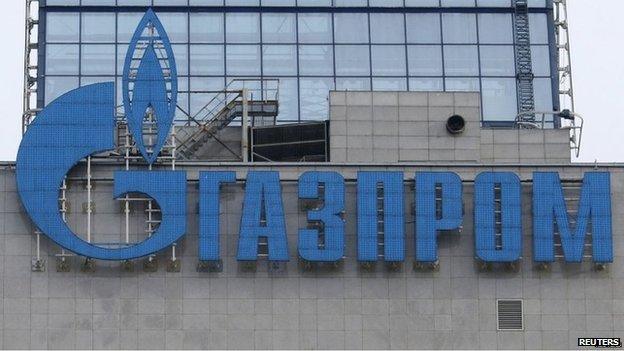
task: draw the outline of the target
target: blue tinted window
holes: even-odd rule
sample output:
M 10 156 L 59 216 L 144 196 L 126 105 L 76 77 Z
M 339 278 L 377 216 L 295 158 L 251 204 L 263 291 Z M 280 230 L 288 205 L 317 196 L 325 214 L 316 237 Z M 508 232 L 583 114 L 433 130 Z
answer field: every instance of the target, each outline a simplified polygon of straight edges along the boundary
M 406 76 L 406 61 L 405 46 L 401 45 L 374 45 L 371 47 L 372 57 L 372 74 L 380 76 Z
M 479 42 L 483 44 L 513 44 L 513 31 L 512 16 L 509 14 L 478 14 L 479 38 Z
M 443 76 L 442 49 L 440 45 L 408 45 L 409 71 L 409 75 L 414 76 Z
M 72 42 L 77 43 L 79 40 L 80 31 L 79 30 L 79 13 L 48 13 L 46 17 L 46 38 L 47 42 Z
M 301 117 L 302 120 L 324 120 L 328 118 L 328 92 L 334 89 L 334 82 L 333 78 L 300 78 L 300 95 Z
M 356 45 L 335 45 L 336 65 L 336 75 L 341 76 L 347 76 L 370 75 L 370 54 L 368 46 Z
M 224 43 L 224 15 L 217 13 L 190 13 L 190 39 L 192 43 Z
M 444 43 L 451 43 L 455 44 L 464 43 L 477 43 L 477 35 L 476 16 L 475 14 L 453 13 L 442 13 L 443 37 Z
M 406 14 L 407 34 L 407 43 L 422 43 L 426 44 L 433 43 L 441 43 L 441 39 L 440 14 L 423 13 L 425 14 Z
M 512 78 L 484 78 L 482 81 L 482 86 L 483 114 L 485 120 L 499 121 L 502 120 L 514 120 L 517 113 L 517 106 L 516 79 Z
M 551 69 L 550 66 L 551 63 L 550 58 L 550 46 L 542 46 L 532 45 L 531 48 L 532 54 L 533 74 L 537 76 L 548 77 L 550 76 Z
M 374 91 L 407 91 L 407 82 L 406 78 L 373 78 L 372 82 Z
M 296 18 L 295 14 L 273 13 L 264 13 L 262 16 L 263 43 L 296 43 Z
M 515 66 L 515 54 L 513 46 L 508 46 L 499 45 L 495 46 L 480 46 L 481 75 L 486 76 L 515 76 L 516 71 Z
M 227 65 L 227 75 L 260 75 L 261 70 L 260 67 L 260 47 L 256 45 L 228 45 L 226 49 Z
M 255 13 L 226 13 L 226 40 L 230 43 L 258 43 L 260 40 L 260 23 L 259 14 Z
M 368 30 L 368 15 L 364 13 L 338 13 L 334 15 L 334 23 L 335 27 L 334 31 L 336 43 L 365 43 L 369 41 Z
M 265 45 L 263 48 L 263 68 L 264 66 L 263 74 L 268 75 L 297 75 L 297 49 L 295 45 Z
M 333 39 L 332 26 L 332 14 L 316 13 L 302 13 L 298 15 L 298 21 L 299 41 L 303 43 L 331 43 Z
M 82 24 L 81 28 L 82 32 L 82 42 L 100 42 L 115 43 L 115 25 L 116 19 L 115 14 L 107 13 L 82 13 Z
M 87 75 L 115 75 L 115 45 L 82 45 L 81 54 L 81 73 Z
M 221 45 L 190 45 L 190 75 L 224 75 L 224 47 Z
M 45 77 L 45 104 L 48 104 L 60 96 L 69 91 L 78 87 L 79 83 L 78 81 L 78 77 Z
M 336 90 L 357 91 L 371 91 L 371 80 L 368 78 L 336 78 Z
M 185 13 L 159 13 L 157 14 L 165 29 L 169 38 L 172 43 L 184 43 L 188 42 L 188 15 Z M 135 28 L 138 23 L 135 23 Z
M 79 66 L 79 45 L 51 44 L 46 45 L 46 74 L 49 75 L 61 74 L 65 75 L 78 74 Z
M 330 45 L 301 45 L 299 48 L 299 57 L 300 75 L 309 75 L 322 76 L 333 75 L 333 47 Z
M 409 78 L 409 91 L 443 91 L 444 85 L 442 78 Z
M 374 13 L 370 15 L 370 21 L 371 43 L 380 43 L 384 44 L 389 43 L 405 43 L 405 37 L 404 14 L 394 14 Z
M 444 45 L 444 53 L 445 73 L 449 76 L 479 76 L 478 51 L 477 46 L 453 45 Z

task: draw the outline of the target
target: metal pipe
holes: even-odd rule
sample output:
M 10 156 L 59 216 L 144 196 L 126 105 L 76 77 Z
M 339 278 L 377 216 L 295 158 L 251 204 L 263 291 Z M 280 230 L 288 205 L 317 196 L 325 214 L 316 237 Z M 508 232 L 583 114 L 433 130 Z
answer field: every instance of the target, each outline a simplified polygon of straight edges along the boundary
M 87 242 L 91 243 L 91 227 L 92 201 L 91 171 L 91 159 L 90 155 L 87 159 Z
M 248 130 L 248 95 L 247 97 L 248 91 L 245 87 L 242 90 L 242 118 L 241 116 L 242 121 L 241 126 L 242 124 L 241 147 L 241 153 L 242 159 L 244 163 L 248 163 L 249 161 L 248 153 L 249 149 Z

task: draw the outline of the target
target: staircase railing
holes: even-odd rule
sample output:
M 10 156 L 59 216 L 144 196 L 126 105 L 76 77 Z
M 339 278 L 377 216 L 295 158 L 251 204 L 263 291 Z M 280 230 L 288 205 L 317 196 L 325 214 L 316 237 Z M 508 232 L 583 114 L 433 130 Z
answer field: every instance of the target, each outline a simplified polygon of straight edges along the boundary
M 210 100 L 200 109 L 196 113 L 188 114 L 188 120 L 183 127 L 179 128 L 177 133 L 178 155 L 184 158 L 188 158 L 212 138 L 214 138 L 216 133 L 232 123 L 238 118 L 242 116 L 243 109 L 254 117 L 257 112 L 261 115 L 265 112 L 264 105 L 276 105 L 279 98 L 279 80 L 239 79 L 234 79 L 221 91 L 190 91 L 189 94 L 212 94 Z M 259 112 L 249 108 L 257 106 L 261 107 Z M 275 107 L 275 117 L 278 112 Z

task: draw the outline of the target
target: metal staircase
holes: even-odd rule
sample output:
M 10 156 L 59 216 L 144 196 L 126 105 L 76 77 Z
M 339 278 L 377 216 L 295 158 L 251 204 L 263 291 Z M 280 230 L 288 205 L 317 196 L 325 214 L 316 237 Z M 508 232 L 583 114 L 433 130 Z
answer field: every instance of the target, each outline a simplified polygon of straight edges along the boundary
M 266 89 L 266 81 L 262 81 L 263 86 L 260 92 L 261 98 L 257 100 L 253 99 L 256 95 L 253 90 L 249 90 L 244 87 L 239 90 L 230 90 L 233 82 L 220 92 L 209 92 L 215 95 L 197 113 L 190 117 L 190 123 L 195 124 L 189 127 L 178 127 L 177 132 L 177 155 L 179 159 L 191 160 L 197 158 L 197 152 L 212 139 L 222 144 L 216 135 L 237 119 L 240 119 L 241 126 L 245 126 L 250 117 L 253 126 L 257 123 L 266 124 L 268 119 L 268 124 L 274 125 L 279 111 L 278 103 L 279 89 L 279 82 L 277 81 L 274 89 Z M 191 92 L 195 93 L 207 93 L 205 92 Z M 241 154 L 241 159 L 245 158 Z
M 532 63 L 530 39 L 529 17 L 527 0 L 515 0 L 515 7 L 514 26 L 517 76 L 517 80 L 519 111 L 521 113 L 535 111 L 534 87 L 533 83 L 534 77 L 532 69 Z M 531 114 L 524 114 L 522 117 L 525 122 L 534 122 L 535 116 Z

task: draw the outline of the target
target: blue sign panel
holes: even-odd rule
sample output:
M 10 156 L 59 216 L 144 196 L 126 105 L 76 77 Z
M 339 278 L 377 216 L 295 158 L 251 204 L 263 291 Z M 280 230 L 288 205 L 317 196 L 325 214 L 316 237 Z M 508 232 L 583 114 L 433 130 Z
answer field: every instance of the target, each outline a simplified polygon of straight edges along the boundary
M 241 261 L 252 261 L 258 258 L 259 238 L 266 238 L 268 246 L 268 260 L 273 261 L 289 261 L 288 249 L 280 180 L 278 172 L 249 172 L 247 179 L 243 211 L 240 230 L 237 259 Z
M 403 187 L 403 172 L 358 172 L 357 196 L 358 216 L 358 261 L 373 262 L 378 260 L 379 233 L 383 234 L 384 260 L 388 262 L 402 262 L 405 258 L 404 202 Z
M 344 202 L 345 192 L 344 179 L 340 174 L 333 172 L 305 172 L 299 179 L 299 199 L 319 199 L 319 185 L 324 185 L 323 208 L 309 211 L 307 217 L 309 222 L 321 222 L 323 226 L 323 239 L 321 244 L 319 238 L 320 232 L 316 229 L 299 229 L 299 241 L 298 246 L 299 256 L 307 261 L 318 262 L 336 262 L 344 257 L 345 224 L 341 216 L 345 206 Z
M 519 177 L 514 173 L 489 172 L 478 175 L 475 180 L 474 199 L 474 213 L 475 247 L 477 257 L 486 262 L 510 262 L 517 261 L 522 255 L 521 183 Z M 497 199 L 495 195 L 497 186 L 501 196 Z M 498 209 L 500 215 L 498 219 L 495 214 Z M 500 220 L 500 225 L 495 224 Z
M 421 262 L 436 262 L 438 258 L 437 236 L 439 231 L 457 229 L 462 225 L 463 217 L 462 192 L 462 182 L 457 174 L 448 172 L 417 172 L 415 182 L 416 186 L 415 197 L 416 224 L 415 241 L 416 261 Z
M 79 255 L 106 260 L 127 260 L 154 254 L 179 240 L 186 232 L 186 173 L 178 171 L 121 171 L 114 174 L 114 198 L 137 192 L 153 199 L 161 209 L 162 219 L 158 229 L 145 241 L 135 244 L 112 243 L 104 247 L 85 241 L 70 230 L 59 212 L 58 199 L 59 188 L 69 171 L 82 159 L 114 148 L 115 114 L 114 83 L 102 83 L 83 87 L 69 92 L 52 102 L 40 112 L 24 136 L 18 153 L 16 171 L 18 192 L 26 211 L 39 229 L 59 245 Z M 173 51 L 166 33 L 155 14 L 150 9 L 145 15 L 134 35 L 126 59 L 123 81 L 124 108 L 127 121 L 137 147 L 149 166 L 156 161 L 171 129 L 177 101 L 177 78 Z M 610 173 L 594 172 L 586 174 L 582 186 L 576 224 L 572 227 L 558 174 L 537 172 L 534 176 L 533 199 L 534 261 L 551 262 L 555 260 L 554 243 L 558 232 L 566 262 L 580 262 L 583 258 L 587 232 L 591 221 L 592 257 L 598 263 L 613 262 Z M 357 260 L 364 262 L 377 262 L 382 245 L 385 262 L 405 261 L 405 239 L 404 176 L 402 172 L 362 172 L 357 177 Z M 488 172 L 476 177 L 474 207 L 476 256 L 487 262 L 508 262 L 517 260 L 522 256 L 521 181 L 515 174 Z M 241 261 L 256 261 L 261 240 L 266 240 L 268 260 L 273 261 L 289 261 L 288 245 L 279 173 L 275 172 L 250 172 L 247 177 L 237 257 Z M 298 241 L 299 256 L 308 261 L 335 262 L 345 255 L 345 223 L 342 217 L 345 207 L 345 179 L 336 172 L 306 172 L 299 178 L 299 199 L 322 200 L 324 207 L 307 211 L 307 219 L 320 225 L 322 229 L 300 229 Z M 458 175 L 450 172 L 418 172 L 415 178 L 415 259 L 420 262 L 438 261 L 437 236 L 440 231 L 459 229 L 463 221 L 462 182 Z M 219 190 L 221 185 L 237 181 L 235 172 L 200 172 L 199 259 L 206 261 L 220 260 L 219 223 Z M 154 145 L 145 145 L 143 130 L 146 119 L 157 126 Z M 321 186 L 325 189 L 322 197 L 318 190 Z
M 610 174 L 606 172 L 592 172 L 585 174 L 581 191 L 575 228 L 571 228 L 566 204 L 560 180 L 558 174 L 553 172 L 536 172 L 533 176 L 533 225 L 534 261 L 539 262 L 554 262 L 555 258 L 554 249 L 555 223 L 560 237 L 564 257 L 567 262 L 582 262 L 583 254 L 588 225 L 591 221 L 592 235 L 593 261 L 599 263 L 609 263 L 613 261 L 612 227 L 610 185 Z
M 219 234 L 220 222 L 219 218 L 220 212 L 220 185 L 226 183 L 232 183 L 236 181 L 236 172 L 200 172 L 199 193 L 199 259 L 203 261 L 215 261 L 220 260 L 220 241 Z

